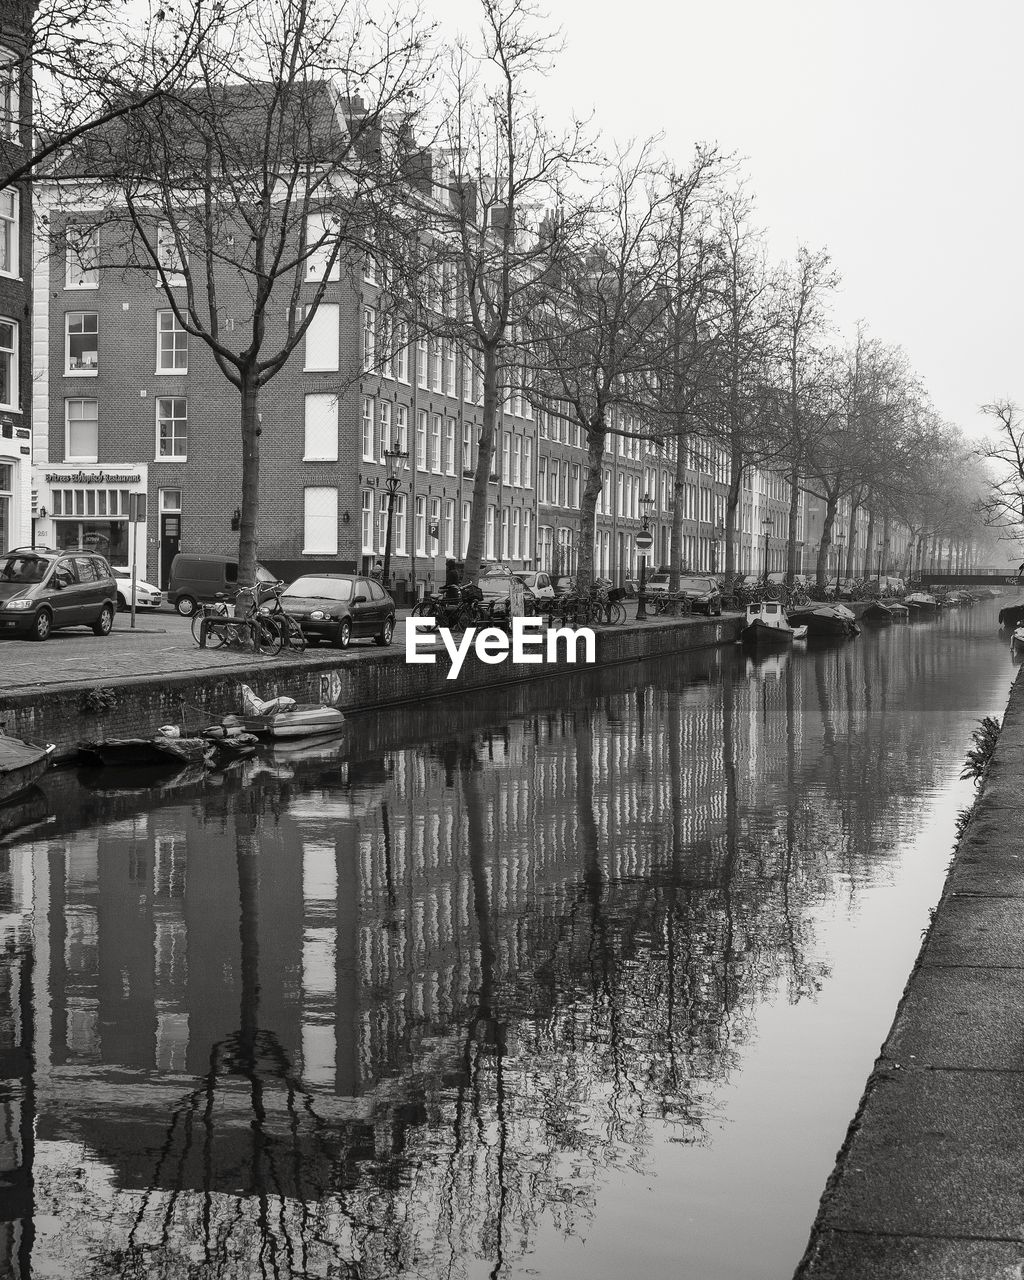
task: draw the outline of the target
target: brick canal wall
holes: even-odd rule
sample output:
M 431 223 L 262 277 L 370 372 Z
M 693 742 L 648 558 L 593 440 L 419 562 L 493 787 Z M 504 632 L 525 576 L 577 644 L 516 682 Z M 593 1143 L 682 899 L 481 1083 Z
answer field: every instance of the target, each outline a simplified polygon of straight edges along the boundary
M 76 684 L 41 690 L 24 690 L 0 695 L 0 718 L 9 734 L 69 748 L 80 741 L 149 736 L 160 724 L 185 722 L 196 728 L 203 718 L 213 721 L 227 713 L 239 711 L 239 684 L 245 682 L 264 698 L 287 695 L 302 703 L 325 703 L 349 712 L 391 706 L 552 676 L 556 671 L 569 675 L 583 669 L 560 658 L 558 664 L 484 664 L 472 653 L 467 657 L 456 680 L 446 679 L 452 664 L 445 650 L 439 651 L 434 665 L 407 664 L 402 647 L 389 650 L 367 649 L 336 654 L 307 651 L 306 655 L 217 670 L 215 650 L 211 655 L 209 667 L 188 673 L 117 679 L 116 671 Z M 741 616 L 709 620 L 659 621 L 596 631 L 596 667 L 610 667 L 735 642 L 743 623 Z

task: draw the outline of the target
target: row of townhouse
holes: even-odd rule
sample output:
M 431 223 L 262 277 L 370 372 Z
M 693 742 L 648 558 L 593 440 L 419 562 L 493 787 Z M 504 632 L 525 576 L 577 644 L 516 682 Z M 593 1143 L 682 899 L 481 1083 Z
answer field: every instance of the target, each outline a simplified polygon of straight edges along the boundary
M 27 543 L 95 549 L 118 565 L 137 560 L 141 575 L 165 586 L 177 551 L 231 554 L 237 549 L 241 479 L 239 399 L 205 344 L 182 329 L 154 271 L 126 270 L 117 237 L 86 204 L 79 208 L 37 186 L 36 211 L 42 231 L 32 252 L 27 191 L 0 194 L 0 550 Z M 320 251 L 307 262 L 304 303 L 325 290 L 300 347 L 263 392 L 259 558 L 286 578 L 310 568 L 366 569 L 386 552 L 389 501 L 386 480 L 398 467 L 391 528 L 391 586 L 412 595 L 444 582 L 447 561 L 463 559 L 467 550 L 483 398 L 482 376 L 471 358 L 452 340 L 395 326 L 381 309 L 378 265 L 371 254 L 343 264 Z M 678 447 L 686 450 L 681 555 L 684 568 L 707 572 L 723 570 L 728 461 L 719 447 L 697 439 L 657 447 L 640 436 L 640 423 L 625 417 L 613 421 L 597 510 L 595 560 L 598 573 L 616 580 L 639 573 L 636 535 L 649 526 L 653 536 L 652 565 L 670 561 Z M 580 506 L 588 462 L 585 435 L 563 415 L 536 410 L 513 375 L 502 398 L 486 511 L 484 558 L 516 568 L 573 573 L 579 556 Z M 783 568 L 789 491 L 782 478 L 752 471 L 745 480 L 737 545 L 738 568 L 745 572 Z M 247 329 L 251 315 L 242 281 L 221 280 L 223 339 Z M 802 568 L 811 568 L 821 533 L 814 493 L 802 493 L 797 531 Z M 457 292 L 445 273 L 425 303 L 442 314 Z M 173 268 L 176 249 L 168 227 L 157 234 L 157 253 Z M 144 494 L 146 515 L 134 523 L 130 516 Z M 269 316 L 283 326 L 284 311 Z

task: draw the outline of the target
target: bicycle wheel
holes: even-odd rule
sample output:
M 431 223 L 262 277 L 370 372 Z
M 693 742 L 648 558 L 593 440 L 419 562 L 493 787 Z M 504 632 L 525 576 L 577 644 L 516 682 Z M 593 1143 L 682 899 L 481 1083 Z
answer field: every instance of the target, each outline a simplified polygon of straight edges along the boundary
M 627 619 L 627 615 L 625 607 L 619 602 L 614 602 L 610 605 L 609 612 L 610 625 L 621 625 L 625 623 Z
M 276 618 L 266 617 L 261 619 L 255 624 L 258 629 L 260 651 L 268 656 L 277 656 L 285 645 L 285 629 Z
M 197 645 L 200 643 L 202 624 L 205 619 L 205 613 L 201 610 L 194 612 L 191 619 L 191 632 L 194 640 Z M 208 636 L 207 643 L 213 638 Z
M 289 615 L 283 615 L 282 621 L 284 636 L 284 644 L 288 647 L 299 652 L 304 651 L 308 645 L 308 639 L 297 620 Z

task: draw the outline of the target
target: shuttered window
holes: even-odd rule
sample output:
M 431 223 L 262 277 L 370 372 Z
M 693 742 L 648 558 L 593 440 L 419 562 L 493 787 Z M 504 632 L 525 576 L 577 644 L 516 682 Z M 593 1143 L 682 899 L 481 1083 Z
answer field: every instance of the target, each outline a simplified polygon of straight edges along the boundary
M 317 393 L 305 395 L 305 424 L 304 461 L 338 461 L 338 400 L 336 395 Z
M 339 367 L 339 305 L 321 303 L 311 321 L 305 337 L 305 371 L 337 371 Z
M 308 487 L 304 491 L 304 539 L 303 554 L 336 555 L 338 550 L 338 492 L 336 488 Z

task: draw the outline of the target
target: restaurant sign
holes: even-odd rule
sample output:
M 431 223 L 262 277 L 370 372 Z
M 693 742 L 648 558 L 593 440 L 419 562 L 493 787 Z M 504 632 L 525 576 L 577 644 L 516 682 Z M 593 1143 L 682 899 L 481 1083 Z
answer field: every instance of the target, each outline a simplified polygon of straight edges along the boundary
M 141 473 L 128 473 L 106 472 L 101 470 L 96 472 L 88 472 L 80 471 L 73 473 L 46 473 L 45 477 L 46 483 L 57 484 L 100 484 L 115 485 L 136 484 L 141 483 Z

